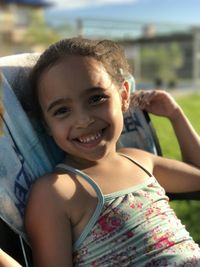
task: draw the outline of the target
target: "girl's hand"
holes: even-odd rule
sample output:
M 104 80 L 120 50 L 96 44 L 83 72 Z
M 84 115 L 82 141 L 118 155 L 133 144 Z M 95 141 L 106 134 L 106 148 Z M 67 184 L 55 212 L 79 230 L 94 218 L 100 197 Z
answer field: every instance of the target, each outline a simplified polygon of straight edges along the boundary
M 138 107 L 137 106 L 143 110 L 145 110 L 156 115 L 161 116 L 168 117 L 166 118 L 172 119 L 179 107 L 178 105 L 171 95 L 165 91 L 161 90 L 139 90 L 141 91 L 136 91 L 131 97 L 130 106 L 134 107 Z

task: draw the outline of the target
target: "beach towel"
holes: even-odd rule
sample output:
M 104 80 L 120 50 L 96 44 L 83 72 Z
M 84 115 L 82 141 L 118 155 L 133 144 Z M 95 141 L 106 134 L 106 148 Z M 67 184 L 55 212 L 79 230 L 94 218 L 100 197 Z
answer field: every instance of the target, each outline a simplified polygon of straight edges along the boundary
M 26 203 L 31 185 L 37 177 L 53 170 L 55 166 L 62 158 L 62 152 L 57 148 L 52 140 L 45 132 L 39 122 L 31 121 L 24 110 L 19 100 L 19 99 L 23 100 L 23 90 L 28 90 L 27 84 L 28 70 L 22 61 L 22 57 L 26 60 L 27 55 L 14 56 L 14 64 L 12 57 L 7 57 L 0 60 L 0 66 L 5 65 L 1 67 L 3 84 L 2 85 L 2 97 L 4 112 L 2 120 L 3 122 L 3 133 L 0 137 L 0 217 L 15 231 L 19 234 L 27 241 L 23 224 L 23 217 Z M 9 61 L 10 66 L 5 64 Z

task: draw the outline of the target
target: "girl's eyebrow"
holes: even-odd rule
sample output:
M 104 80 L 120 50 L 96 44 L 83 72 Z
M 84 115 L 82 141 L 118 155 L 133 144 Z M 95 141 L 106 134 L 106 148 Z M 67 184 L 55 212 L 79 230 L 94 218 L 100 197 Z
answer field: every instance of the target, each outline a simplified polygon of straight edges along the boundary
M 48 112 L 53 108 L 58 105 L 62 104 L 67 101 L 69 101 L 69 99 L 67 98 L 61 98 L 59 99 L 58 99 L 54 101 L 51 103 L 50 104 L 47 108 L 47 112 Z
M 102 91 L 106 91 L 107 89 L 100 86 L 94 86 L 96 87 L 91 87 L 83 91 L 81 95 L 87 95 L 88 94 L 97 92 Z
M 69 99 L 71 98 L 61 98 L 59 99 L 58 99 L 49 104 L 49 106 L 47 108 L 47 112 L 48 112 L 53 108 L 58 105 L 68 102 L 72 101 Z M 102 91 L 106 91 L 106 89 L 98 86 L 96 87 L 92 87 L 85 90 L 81 93 L 81 97 L 85 96 L 83 95 L 89 95 L 87 94 L 98 92 L 104 90 Z

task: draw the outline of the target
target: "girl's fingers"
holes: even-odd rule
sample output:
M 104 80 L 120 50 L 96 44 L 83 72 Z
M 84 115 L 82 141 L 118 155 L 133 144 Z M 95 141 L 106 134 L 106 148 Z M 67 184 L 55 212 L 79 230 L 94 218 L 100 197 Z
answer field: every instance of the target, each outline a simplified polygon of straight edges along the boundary
M 130 102 L 131 107 L 138 107 L 139 106 L 140 98 L 140 91 L 135 92 L 131 97 Z
M 142 90 L 140 91 L 136 91 L 131 98 L 130 103 L 132 107 L 138 107 L 138 106 L 143 109 L 147 106 L 149 106 L 150 105 L 152 101 L 155 97 L 157 93 L 155 90 Z
M 142 108 L 143 107 L 147 105 L 149 105 L 155 94 L 154 91 L 150 90 L 146 91 L 142 91 L 139 96 L 138 98 L 139 104 Z

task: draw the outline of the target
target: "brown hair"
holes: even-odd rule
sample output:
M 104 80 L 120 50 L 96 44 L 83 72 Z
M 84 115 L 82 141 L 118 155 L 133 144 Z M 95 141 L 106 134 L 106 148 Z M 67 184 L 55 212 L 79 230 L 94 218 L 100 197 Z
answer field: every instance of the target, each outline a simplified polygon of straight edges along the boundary
M 96 40 L 92 40 L 81 38 L 72 38 L 70 39 L 64 39 L 57 42 L 49 46 L 41 55 L 32 70 L 30 74 L 31 92 L 31 101 L 33 101 L 34 114 L 41 116 L 41 109 L 38 102 L 37 95 L 38 87 L 41 77 L 44 73 L 44 72 L 60 62 L 66 58 L 64 57 L 71 55 L 92 57 L 103 64 L 104 67 L 110 76 L 112 80 L 116 85 L 120 85 L 124 80 L 124 76 L 129 73 L 129 66 L 123 51 L 121 47 L 116 43 L 110 40 L 101 40 L 103 41 Z

